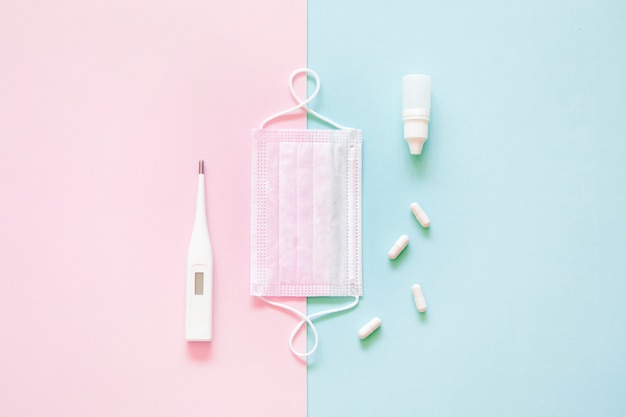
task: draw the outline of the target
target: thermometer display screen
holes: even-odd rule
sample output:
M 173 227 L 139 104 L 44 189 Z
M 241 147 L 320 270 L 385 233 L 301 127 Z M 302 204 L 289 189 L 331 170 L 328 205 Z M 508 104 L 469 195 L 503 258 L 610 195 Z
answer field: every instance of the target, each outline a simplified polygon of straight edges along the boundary
M 203 295 L 204 273 L 202 272 L 196 272 L 195 275 L 195 279 L 194 294 L 197 295 Z

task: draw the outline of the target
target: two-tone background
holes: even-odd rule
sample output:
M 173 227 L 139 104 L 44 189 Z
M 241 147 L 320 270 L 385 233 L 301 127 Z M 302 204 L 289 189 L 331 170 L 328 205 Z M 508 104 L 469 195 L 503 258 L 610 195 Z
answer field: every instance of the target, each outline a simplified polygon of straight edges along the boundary
M 381 416 L 621 416 L 626 414 L 626 221 L 626 5 L 618 0 L 585 1 L 372 1 L 282 0 L 223 2 L 190 0 L 36 1 L 0 0 L 0 416 Z M 265 117 L 292 104 L 285 82 L 293 69 L 308 66 L 318 72 L 324 86 L 313 108 L 343 124 L 363 129 L 363 269 L 365 296 L 356 310 L 318 322 L 322 345 L 307 366 L 290 355 L 286 340 L 296 320 L 249 297 L 249 131 Z M 199 158 L 206 159 L 209 221 L 215 256 L 215 340 L 208 346 L 184 342 L 184 266 L 194 209 L 196 165 Z M 426 73 L 432 76 L 432 118 L 429 138 L 420 157 L 411 157 L 401 135 L 401 77 L 409 73 Z M 423 286 L 430 308 L 424 317 L 416 314 L 409 287 L 418 281 Z M 375 315 L 382 317 L 382 328 L 365 343 L 356 338 L 357 329 Z M 390 263 L 385 254 L 398 236 L 407 233 L 412 243 L 397 261 Z M 421 230 L 407 207 L 418 200 L 433 220 L 431 230 Z M 316 311 L 336 302 L 328 299 L 291 302 L 298 308 Z M 282 123 L 287 127 L 304 127 L 307 123 L 301 114 Z

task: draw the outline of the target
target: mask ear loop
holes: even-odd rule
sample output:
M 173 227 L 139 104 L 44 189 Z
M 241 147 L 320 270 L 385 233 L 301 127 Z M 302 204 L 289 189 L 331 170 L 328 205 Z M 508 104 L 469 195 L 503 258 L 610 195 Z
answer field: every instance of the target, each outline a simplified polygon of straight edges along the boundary
M 285 115 L 289 114 L 301 108 L 310 114 L 332 126 L 340 130 L 351 129 L 323 116 L 306 106 L 317 96 L 321 87 L 321 82 L 317 73 L 311 69 L 305 68 L 301 68 L 293 71 L 289 78 L 289 89 L 293 98 L 295 99 L 298 104 L 293 107 L 270 116 L 261 122 L 260 129 L 262 129 L 270 122 Z M 295 77 L 302 73 L 304 73 L 312 76 L 315 81 L 315 90 L 306 100 L 302 100 L 295 91 L 294 82 Z
M 271 305 L 277 307 L 290 311 L 297 316 L 302 319 L 295 327 L 291 334 L 289 344 L 293 354 L 301 358 L 306 358 L 315 352 L 319 343 L 319 335 L 315 326 L 312 321 L 315 318 L 321 317 L 350 309 L 356 306 L 359 301 L 359 296 L 354 296 L 355 300 L 347 305 L 314 313 L 308 316 L 293 308 L 287 305 L 269 300 L 265 297 L 259 296 L 258 298 Z M 295 337 L 305 323 L 309 325 L 314 335 L 314 343 L 312 348 L 308 351 L 304 353 L 299 352 L 295 349 L 294 342 Z

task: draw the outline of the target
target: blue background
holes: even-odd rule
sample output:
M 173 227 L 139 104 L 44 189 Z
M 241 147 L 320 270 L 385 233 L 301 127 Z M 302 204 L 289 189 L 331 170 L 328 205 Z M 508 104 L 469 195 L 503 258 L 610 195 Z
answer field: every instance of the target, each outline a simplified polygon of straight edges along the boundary
M 626 416 L 626 128 L 626 1 L 418 1 L 308 0 L 308 66 L 320 74 L 323 89 L 312 107 L 342 124 L 363 129 L 363 271 L 365 294 L 360 305 L 353 311 L 319 321 L 320 348 L 308 366 L 308 416 Z M 432 115 L 429 138 L 420 157 L 410 155 L 401 130 L 401 79 L 408 73 L 424 73 L 432 76 Z M 408 209 L 411 201 L 418 201 L 433 220 L 430 230 L 422 230 Z M 423 317 L 416 312 L 410 289 L 413 283 L 422 283 L 429 308 Z M 357 330 L 374 316 L 382 317 L 382 328 L 363 343 L 356 336 Z M 412 242 L 398 260 L 390 261 L 386 254 L 400 234 L 409 234 Z M 308 299 L 309 313 L 337 304 L 336 299 Z M 310 118 L 309 127 L 325 127 Z

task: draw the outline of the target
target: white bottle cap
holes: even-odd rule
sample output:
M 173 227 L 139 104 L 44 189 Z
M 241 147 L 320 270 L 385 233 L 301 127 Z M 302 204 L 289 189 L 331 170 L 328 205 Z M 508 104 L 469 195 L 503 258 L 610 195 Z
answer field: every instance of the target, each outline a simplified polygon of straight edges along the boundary
M 422 148 L 424 143 L 428 137 L 428 126 L 430 115 L 431 87 L 431 81 L 430 76 L 422 74 L 408 74 L 403 79 L 403 108 L 402 115 L 404 123 L 404 136 L 409 146 L 411 154 L 421 154 Z

